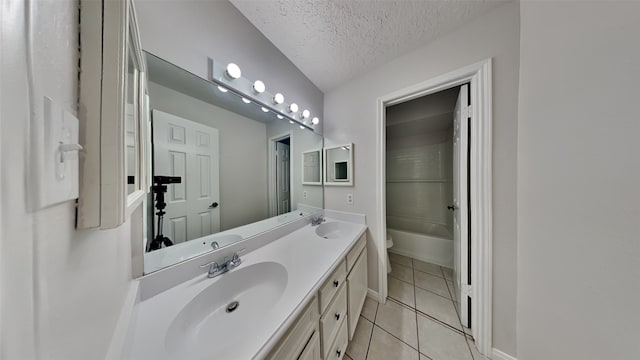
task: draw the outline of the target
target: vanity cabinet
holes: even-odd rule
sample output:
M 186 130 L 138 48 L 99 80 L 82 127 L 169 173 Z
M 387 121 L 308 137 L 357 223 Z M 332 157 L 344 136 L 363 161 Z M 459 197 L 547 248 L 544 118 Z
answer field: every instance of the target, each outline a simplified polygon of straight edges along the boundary
M 287 360 L 291 359 L 310 360 L 338 360 L 343 359 L 349 342 L 352 338 L 367 294 L 367 271 L 366 236 L 363 234 L 332 273 L 322 285 L 317 294 L 276 346 L 271 352 L 267 359 L 272 360 Z
M 348 309 L 348 340 L 354 339 L 353 338 L 358 320 L 365 301 L 368 289 L 367 268 L 366 239 L 366 235 L 363 234 L 351 251 L 347 254 L 347 266 L 351 265 L 346 282 L 347 287 Z
M 320 347 L 318 331 L 319 318 L 318 309 L 318 300 L 316 295 L 299 317 L 272 351 L 266 359 L 271 360 L 294 360 L 298 359 L 315 360 L 320 360 Z

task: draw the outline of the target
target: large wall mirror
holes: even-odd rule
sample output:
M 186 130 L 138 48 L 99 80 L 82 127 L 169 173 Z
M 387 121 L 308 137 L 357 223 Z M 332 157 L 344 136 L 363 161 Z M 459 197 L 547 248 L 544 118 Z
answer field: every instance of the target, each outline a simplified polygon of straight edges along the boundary
M 319 184 L 320 154 L 323 144 L 322 136 L 285 119 L 279 119 L 273 112 L 264 112 L 260 106 L 149 53 L 145 53 L 148 69 L 148 89 L 151 118 L 152 166 L 150 179 L 153 183 L 148 202 L 148 237 L 145 248 L 145 273 L 149 273 L 212 250 L 218 249 L 321 210 L 323 206 L 323 188 Z M 305 174 L 304 167 L 306 163 L 310 167 Z

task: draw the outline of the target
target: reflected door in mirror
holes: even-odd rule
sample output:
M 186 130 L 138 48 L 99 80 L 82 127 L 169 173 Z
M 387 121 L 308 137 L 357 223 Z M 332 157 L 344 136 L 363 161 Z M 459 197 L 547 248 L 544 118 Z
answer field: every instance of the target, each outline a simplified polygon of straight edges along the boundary
M 169 184 L 166 199 L 166 213 L 164 220 L 163 233 L 175 244 L 212 234 L 220 231 L 219 181 L 218 136 L 218 130 L 212 127 L 207 126 L 153 109 L 154 176 L 181 176 L 181 184 Z
M 277 214 L 279 215 L 289 212 L 291 208 L 290 204 L 291 200 L 290 187 L 290 153 L 289 138 L 285 139 L 286 140 L 276 142 L 276 169 L 277 203 Z

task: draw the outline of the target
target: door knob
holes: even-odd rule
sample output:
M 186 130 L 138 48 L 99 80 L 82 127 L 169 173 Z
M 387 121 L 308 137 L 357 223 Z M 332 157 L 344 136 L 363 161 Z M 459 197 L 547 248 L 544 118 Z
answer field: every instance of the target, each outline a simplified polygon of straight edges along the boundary
M 213 202 L 209 207 L 210 209 L 217 208 L 219 206 L 218 202 Z

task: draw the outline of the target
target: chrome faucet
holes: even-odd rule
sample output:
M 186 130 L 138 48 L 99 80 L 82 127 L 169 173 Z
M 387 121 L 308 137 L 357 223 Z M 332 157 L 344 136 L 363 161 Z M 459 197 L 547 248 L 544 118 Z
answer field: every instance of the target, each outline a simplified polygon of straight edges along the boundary
M 238 253 L 243 251 L 245 249 L 235 252 L 230 260 L 226 257 L 224 257 L 223 263 L 219 264 L 215 261 L 199 266 L 202 268 L 208 268 L 208 278 L 213 278 L 229 271 L 229 270 L 238 266 L 242 263 L 242 259 L 239 257 Z
M 322 216 L 324 215 L 320 215 L 316 217 L 312 217 L 311 222 L 311 226 L 315 226 L 319 225 L 327 220 Z

